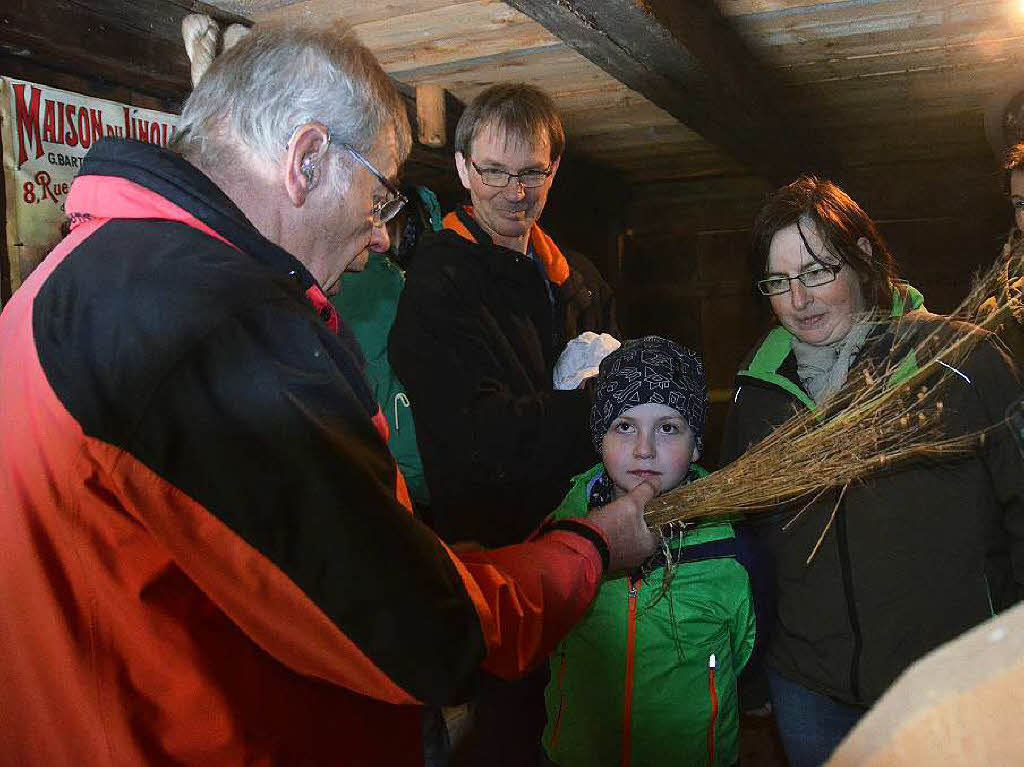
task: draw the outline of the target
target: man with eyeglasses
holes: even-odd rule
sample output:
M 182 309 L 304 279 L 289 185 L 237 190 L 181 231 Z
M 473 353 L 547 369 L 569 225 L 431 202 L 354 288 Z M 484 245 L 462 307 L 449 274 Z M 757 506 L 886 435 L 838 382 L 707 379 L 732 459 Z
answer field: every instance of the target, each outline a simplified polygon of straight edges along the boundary
M 552 371 L 567 342 L 586 331 L 617 334 L 612 292 L 586 257 L 561 248 L 537 225 L 561 162 L 566 137 L 551 98 L 527 84 L 500 84 L 483 91 L 463 112 L 455 132 L 455 166 L 472 202 L 446 215 L 441 232 L 423 238 L 409 272 L 389 342 L 392 365 L 409 392 L 436 528 L 445 541 L 500 546 L 523 541 L 559 503 L 570 479 L 596 461 L 588 431 L 590 396 L 587 390 L 556 391 Z M 547 667 L 515 688 L 485 685 L 477 716 L 478 745 L 470 760 L 478 763 L 526 765 L 537 760 L 544 719 L 542 693 Z
M 404 102 L 373 56 L 347 30 L 322 26 L 256 27 L 215 62 L 185 104 L 172 149 L 129 140 L 103 140 L 92 147 L 66 201 L 74 228 L 5 305 L 0 327 L 0 762 L 14 764 L 423 765 L 423 710 L 467 699 L 483 669 L 512 678 L 539 663 L 587 608 L 605 571 L 638 565 L 655 547 L 641 510 L 657 489 L 654 482 L 570 525 L 556 523 L 520 546 L 455 554 L 414 517 L 401 474 L 386 446 L 387 427 L 362 371 L 361 351 L 325 296 L 366 249 L 387 250 L 384 223 L 403 203 L 392 182 L 412 143 Z
M 568 479 L 594 459 L 587 430 L 589 398 L 587 391 L 554 391 L 552 369 L 567 342 L 585 331 L 617 333 L 613 295 L 595 267 L 581 254 L 561 249 L 537 224 L 561 161 L 566 138 L 558 115 L 548 95 L 527 84 L 501 84 L 483 91 L 465 110 L 456 128 L 456 170 L 472 201 L 445 216 L 442 231 L 422 237 L 409 272 L 390 339 L 390 355 L 396 371 L 410 391 L 438 531 L 447 541 L 502 545 L 524 540 L 559 502 Z

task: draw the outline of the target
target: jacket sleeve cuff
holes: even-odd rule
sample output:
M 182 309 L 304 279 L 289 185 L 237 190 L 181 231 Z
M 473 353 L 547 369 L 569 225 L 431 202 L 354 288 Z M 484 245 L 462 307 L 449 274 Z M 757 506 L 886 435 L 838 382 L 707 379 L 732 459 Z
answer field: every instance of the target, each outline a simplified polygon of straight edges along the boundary
M 552 521 L 544 525 L 538 530 L 537 537 L 553 531 L 560 530 L 573 533 L 589 541 L 595 548 L 600 556 L 602 565 L 602 572 L 607 573 L 610 563 L 610 549 L 604 534 L 596 527 L 589 523 L 577 518 L 566 518 Z

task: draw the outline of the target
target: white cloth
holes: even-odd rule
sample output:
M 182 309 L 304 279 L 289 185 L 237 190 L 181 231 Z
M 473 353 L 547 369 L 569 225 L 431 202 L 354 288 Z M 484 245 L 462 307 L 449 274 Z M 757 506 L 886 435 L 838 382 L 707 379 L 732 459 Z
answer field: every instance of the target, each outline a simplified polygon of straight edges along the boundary
M 569 341 L 554 367 L 553 382 L 556 390 L 570 390 L 578 388 L 584 380 L 597 375 L 601 361 L 609 354 L 621 346 L 621 342 L 606 332 L 599 334 L 588 331 Z

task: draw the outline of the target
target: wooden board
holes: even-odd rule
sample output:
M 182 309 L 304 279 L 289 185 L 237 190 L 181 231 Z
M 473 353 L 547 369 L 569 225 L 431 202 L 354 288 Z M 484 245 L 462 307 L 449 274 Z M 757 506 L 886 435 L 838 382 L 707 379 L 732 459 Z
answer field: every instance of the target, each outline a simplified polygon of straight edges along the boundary
M 403 16 L 422 13 L 457 5 L 475 0 L 382 0 L 370 2 L 366 0 L 249 0 L 218 0 L 215 4 L 222 8 L 247 15 L 257 21 L 276 20 L 313 19 L 318 22 L 342 18 L 350 24 L 357 25 L 387 19 L 396 19 Z
M 532 50 L 549 46 L 561 46 L 561 42 L 534 21 L 503 4 L 487 0 L 475 1 L 358 25 L 354 28 L 362 40 L 374 51 L 384 68 L 390 72 L 399 72 L 428 67 L 464 59 L 468 51 L 477 59 L 524 49 Z

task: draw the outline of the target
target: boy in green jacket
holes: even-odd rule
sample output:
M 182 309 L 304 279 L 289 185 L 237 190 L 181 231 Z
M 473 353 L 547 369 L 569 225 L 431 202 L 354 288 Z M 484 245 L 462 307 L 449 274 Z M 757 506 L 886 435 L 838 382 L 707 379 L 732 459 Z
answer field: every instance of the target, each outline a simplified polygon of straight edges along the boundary
M 731 765 L 738 762 L 738 712 L 736 678 L 749 658 L 754 642 L 754 614 L 747 573 L 735 559 L 735 541 L 731 524 L 720 522 L 693 526 L 666 536 L 664 551 L 638 571 L 606 580 L 587 615 L 559 646 L 551 661 L 552 680 L 546 691 L 548 722 L 543 742 L 551 759 L 563 767 L 578 765 Z M 603 462 L 577 478 L 554 518 L 579 516 L 622 495 L 649 476 L 658 476 L 664 492 L 707 474 L 691 461 L 699 458 L 707 409 L 707 388 L 701 360 L 694 352 L 655 335 L 627 342 L 603 360 L 596 383 L 590 430 Z

